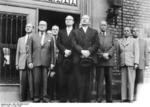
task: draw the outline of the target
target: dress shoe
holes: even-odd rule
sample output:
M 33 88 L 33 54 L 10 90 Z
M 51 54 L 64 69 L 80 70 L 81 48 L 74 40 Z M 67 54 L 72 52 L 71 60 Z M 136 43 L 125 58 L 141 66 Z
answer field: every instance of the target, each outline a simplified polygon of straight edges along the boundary
M 107 103 L 113 103 L 113 101 L 111 100 L 106 100 Z
M 40 102 L 40 99 L 36 98 L 34 98 L 33 102 L 37 103 Z
M 97 102 L 101 103 L 102 101 L 102 99 L 97 99 Z
M 47 103 L 50 101 L 48 98 L 43 98 L 42 102 Z
M 127 99 L 123 100 L 121 101 L 123 102 L 129 102 L 129 100 Z

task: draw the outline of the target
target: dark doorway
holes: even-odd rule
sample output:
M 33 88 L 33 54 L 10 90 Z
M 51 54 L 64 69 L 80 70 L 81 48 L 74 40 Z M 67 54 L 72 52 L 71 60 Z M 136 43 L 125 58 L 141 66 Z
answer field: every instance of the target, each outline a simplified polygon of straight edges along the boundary
M 72 15 L 74 17 L 75 25 L 74 23 L 74 28 L 78 28 L 78 27 L 80 20 L 80 14 L 65 13 L 63 12 L 50 11 L 46 10 L 39 10 L 39 20 L 43 20 L 47 21 L 48 25 L 48 29 L 52 29 L 50 28 L 54 25 L 57 25 L 61 28 L 59 29 L 64 29 L 66 27 L 65 24 L 65 17 L 68 15 Z

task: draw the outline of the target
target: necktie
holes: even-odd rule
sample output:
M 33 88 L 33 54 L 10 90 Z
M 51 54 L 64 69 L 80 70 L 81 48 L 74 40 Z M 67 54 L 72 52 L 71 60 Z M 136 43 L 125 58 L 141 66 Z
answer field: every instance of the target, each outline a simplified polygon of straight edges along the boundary
M 103 36 L 105 36 L 105 32 L 102 32 Z
M 41 35 L 42 36 L 41 39 L 41 46 L 43 46 L 44 42 L 44 38 L 45 36 L 42 32 Z
M 25 44 L 27 44 L 27 43 L 29 36 L 27 33 L 25 40 Z

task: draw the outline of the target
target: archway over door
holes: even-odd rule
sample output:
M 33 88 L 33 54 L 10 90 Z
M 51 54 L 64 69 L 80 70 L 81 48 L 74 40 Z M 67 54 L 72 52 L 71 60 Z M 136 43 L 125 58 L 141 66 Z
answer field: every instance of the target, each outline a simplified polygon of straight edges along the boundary
M 77 28 L 79 24 L 80 20 L 80 14 L 65 13 L 63 12 L 50 11 L 46 10 L 39 10 L 39 20 L 43 20 L 47 21 L 48 25 L 48 29 L 52 29 L 50 28 L 54 25 L 57 25 L 61 28 L 59 29 L 64 29 L 65 27 L 65 17 L 68 15 L 72 15 L 74 18 L 75 22 L 74 27 Z

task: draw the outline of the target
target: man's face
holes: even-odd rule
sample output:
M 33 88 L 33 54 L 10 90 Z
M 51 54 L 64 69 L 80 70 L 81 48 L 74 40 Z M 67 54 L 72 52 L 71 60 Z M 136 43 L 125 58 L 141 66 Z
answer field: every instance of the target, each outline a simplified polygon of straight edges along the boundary
M 74 22 L 74 20 L 72 16 L 68 16 L 65 18 L 65 22 L 66 26 L 73 26 Z
M 81 20 L 82 26 L 86 26 L 89 25 L 90 21 L 89 16 L 85 15 L 83 16 L 82 16 Z
M 125 27 L 124 30 L 124 35 L 125 37 L 129 37 L 131 34 L 130 28 L 129 27 Z
M 31 33 L 33 29 L 33 28 L 32 24 L 27 24 L 25 28 L 26 33 Z
M 132 32 L 133 36 L 134 37 L 138 37 L 139 31 L 137 28 L 133 28 Z
M 52 36 L 52 31 L 50 30 L 47 31 L 48 36 Z
M 100 27 L 101 31 L 104 31 L 102 32 L 106 31 L 107 27 L 107 23 L 104 21 L 102 21 Z
M 54 35 L 58 35 L 59 29 L 57 26 L 53 26 L 52 29 L 52 34 Z
M 47 23 L 44 21 L 40 21 L 39 24 L 39 31 L 44 31 L 42 32 L 46 31 L 47 27 Z

